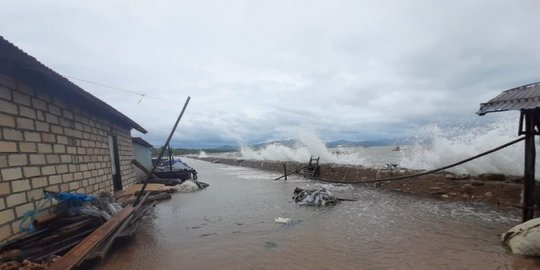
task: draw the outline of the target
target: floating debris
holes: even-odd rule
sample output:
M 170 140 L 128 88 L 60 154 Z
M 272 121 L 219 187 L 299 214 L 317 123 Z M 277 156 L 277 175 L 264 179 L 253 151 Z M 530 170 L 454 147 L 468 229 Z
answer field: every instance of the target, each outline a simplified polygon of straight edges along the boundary
M 337 200 L 333 194 L 329 191 L 322 187 L 320 187 L 316 189 L 309 189 L 295 188 L 294 193 L 293 200 L 300 205 L 317 206 L 329 206 L 337 204 Z
M 287 224 L 291 223 L 292 219 L 291 218 L 287 218 L 279 217 L 275 219 L 275 223 L 286 224 Z

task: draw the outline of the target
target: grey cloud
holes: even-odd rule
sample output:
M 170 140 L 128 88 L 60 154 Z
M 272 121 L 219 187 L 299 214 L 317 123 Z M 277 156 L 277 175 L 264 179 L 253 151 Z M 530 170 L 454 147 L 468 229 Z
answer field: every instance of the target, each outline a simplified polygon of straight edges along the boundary
M 509 88 L 538 80 L 540 57 L 537 52 L 540 2 L 530 0 L 517 3 L 500 0 L 446 1 L 409 1 L 260 1 L 162 1 L 155 3 L 124 1 L 94 1 L 90 2 L 42 1 L 7 2 L 3 4 L 1 31 L 2 35 L 58 72 L 136 91 L 168 100 L 163 102 L 140 97 L 76 81 L 82 87 L 126 114 L 149 130 L 149 141 L 164 141 L 186 97 L 190 94 L 192 101 L 175 137 L 175 143 L 188 145 L 248 143 L 295 136 L 302 129 L 315 129 L 326 139 L 357 139 L 407 135 L 423 124 L 435 121 L 462 122 L 462 118 L 474 119 L 478 104 Z

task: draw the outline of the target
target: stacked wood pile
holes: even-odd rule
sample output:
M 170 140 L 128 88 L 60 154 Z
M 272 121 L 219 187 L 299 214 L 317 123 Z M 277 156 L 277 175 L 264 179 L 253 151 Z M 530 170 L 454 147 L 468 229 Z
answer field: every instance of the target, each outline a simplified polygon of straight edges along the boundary
M 103 258 L 110 249 L 116 239 L 133 235 L 141 219 L 147 211 L 155 205 L 156 201 L 170 198 L 173 189 L 160 184 L 149 184 L 144 195 L 136 206 L 132 205 L 142 185 L 133 185 L 116 196 L 116 202 L 125 206 L 117 211 L 111 211 L 111 206 L 103 206 L 96 202 L 91 205 L 100 211 L 112 213 L 107 219 L 106 213 L 101 216 L 84 214 L 79 211 L 70 211 L 70 206 L 59 204 L 54 214 L 49 214 L 36 219 L 33 224 L 33 232 L 22 234 L 11 240 L 0 244 L 0 270 L 23 269 L 71 269 L 79 265 L 86 260 Z
M 89 216 L 61 216 L 55 215 L 49 215 L 42 219 L 37 220 L 35 225 L 37 230 L 26 235 L 22 235 L 15 239 L 4 244 L 1 249 L 0 258 L 1 265 L 0 269 L 19 269 L 17 268 L 11 268 L 8 266 L 15 266 L 19 262 L 25 263 L 25 261 L 39 262 L 44 265 L 46 265 L 56 258 L 55 255 L 62 254 L 80 242 L 105 222 L 100 218 Z

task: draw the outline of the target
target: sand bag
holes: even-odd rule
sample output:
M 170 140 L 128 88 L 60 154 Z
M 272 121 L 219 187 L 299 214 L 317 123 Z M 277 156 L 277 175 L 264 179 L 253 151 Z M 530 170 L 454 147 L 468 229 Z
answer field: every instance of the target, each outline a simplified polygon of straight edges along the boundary
M 501 236 L 501 240 L 503 244 L 507 247 L 515 254 L 519 254 L 529 256 L 540 256 L 540 218 L 536 218 L 515 226 Z

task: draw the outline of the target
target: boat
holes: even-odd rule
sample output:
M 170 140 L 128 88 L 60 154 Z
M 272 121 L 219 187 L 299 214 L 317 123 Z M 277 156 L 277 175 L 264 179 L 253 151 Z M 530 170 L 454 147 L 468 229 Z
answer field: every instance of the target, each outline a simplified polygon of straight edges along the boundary
M 173 158 L 169 159 L 166 159 L 162 159 L 158 164 L 154 173 L 158 177 L 162 179 L 179 179 L 183 181 L 190 179 L 197 180 L 197 171 L 193 168 L 188 165 L 178 158 Z M 152 158 L 152 162 L 154 165 L 158 162 L 156 158 Z

